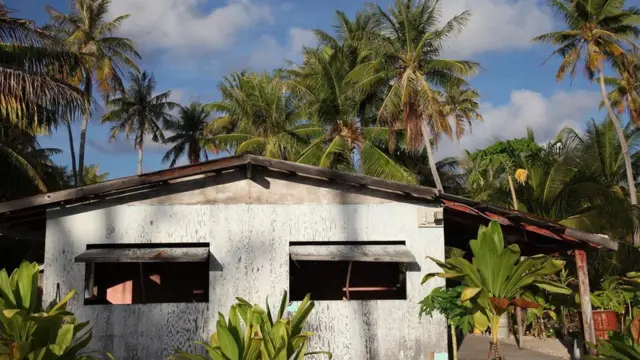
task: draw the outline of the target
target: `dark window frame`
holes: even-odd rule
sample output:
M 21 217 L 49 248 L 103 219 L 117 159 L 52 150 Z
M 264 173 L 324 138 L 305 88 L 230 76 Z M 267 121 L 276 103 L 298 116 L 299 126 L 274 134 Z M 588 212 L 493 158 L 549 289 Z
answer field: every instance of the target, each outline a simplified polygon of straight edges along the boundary
M 114 306 L 164 304 L 209 303 L 210 284 L 209 277 L 211 256 L 209 252 L 207 262 L 162 261 L 102 262 L 85 262 L 84 305 L 107 305 Z M 146 249 L 163 248 L 209 248 L 209 243 L 154 243 L 134 244 L 123 243 L 119 244 L 88 244 L 86 249 L 129 249 L 142 248 Z M 109 280 L 113 280 L 120 274 L 125 281 L 132 281 L 131 298 L 131 303 L 121 304 L 115 304 L 108 302 L 106 295 L 109 287 Z M 160 282 L 156 282 L 152 276 L 160 273 Z M 159 286 L 154 292 L 154 283 Z
M 315 261 L 295 260 L 289 257 L 289 292 L 291 301 L 301 301 L 307 293 L 311 293 L 311 299 L 315 301 L 368 301 L 407 300 L 407 274 L 410 263 L 404 262 L 345 261 Z M 338 245 L 405 245 L 405 241 L 362 241 L 360 242 L 291 242 L 289 246 L 306 245 L 321 245 L 325 246 Z M 375 276 L 369 276 L 373 272 Z M 342 296 L 338 296 L 339 290 Z

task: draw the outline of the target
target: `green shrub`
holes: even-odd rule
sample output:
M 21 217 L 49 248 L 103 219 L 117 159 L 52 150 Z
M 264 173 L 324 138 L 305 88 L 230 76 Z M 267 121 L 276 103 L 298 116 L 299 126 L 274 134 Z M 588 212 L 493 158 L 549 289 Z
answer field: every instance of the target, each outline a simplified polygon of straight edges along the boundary
M 70 292 L 59 301 L 44 308 L 38 295 L 38 276 L 39 268 L 37 263 L 24 262 L 9 276 L 6 270 L 0 270 L 0 360 L 82 360 L 99 359 L 84 350 L 91 340 L 91 331 L 88 322 L 78 322 L 74 315 L 66 309 L 67 302 L 74 296 L 75 291 Z M 108 358 L 113 359 L 111 355 L 107 353 Z
M 266 310 L 241 298 L 237 298 L 237 303 L 231 306 L 228 316 L 228 321 L 220 312 L 216 327 L 216 331 L 211 337 L 209 343 L 195 342 L 205 348 L 209 357 L 193 354 L 178 350 L 168 359 L 175 360 L 284 360 L 292 359 L 301 360 L 307 355 L 320 354 L 325 354 L 331 359 L 331 354 L 327 352 L 307 352 L 307 345 L 312 333 L 303 331 L 305 321 L 314 307 L 314 304 L 307 295 L 291 318 L 285 318 L 284 315 L 287 304 L 287 294 L 285 290 L 276 318 L 274 319 L 266 300 Z

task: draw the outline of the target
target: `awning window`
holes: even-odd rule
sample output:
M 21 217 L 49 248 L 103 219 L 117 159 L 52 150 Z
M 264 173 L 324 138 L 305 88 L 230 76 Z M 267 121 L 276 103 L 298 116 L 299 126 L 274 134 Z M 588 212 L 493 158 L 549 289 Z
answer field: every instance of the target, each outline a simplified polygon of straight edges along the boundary
M 390 245 L 377 245 L 368 244 L 364 245 L 290 245 L 290 258 L 296 261 L 349 261 L 372 262 L 386 262 L 411 263 L 416 261 L 415 257 L 405 245 L 398 244 Z
M 174 247 L 142 248 L 92 248 L 75 257 L 75 262 L 96 263 L 109 262 L 107 263 L 124 262 L 151 263 L 154 262 L 204 262 L 208 261 L 209 251 L 209 247 Z

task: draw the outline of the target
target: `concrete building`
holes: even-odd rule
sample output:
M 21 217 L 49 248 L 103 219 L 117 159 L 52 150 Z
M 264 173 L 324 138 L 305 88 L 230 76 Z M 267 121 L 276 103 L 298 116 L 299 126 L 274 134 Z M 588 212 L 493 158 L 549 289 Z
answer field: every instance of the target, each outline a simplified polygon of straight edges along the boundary
M 165 359 L 177 348 L 194 352 L 192 341 L 207 339 L 214 330 L 219 311 L 225 315 L 237 296 L 262 305 L 266 296 L 274 307 L 286 289 L 289 293 L 292 307 L 308 292 L 316 303 L 307 327 L 315 333 L 309 350 L 329 350 L 336 359 L 429 359 L 447 352 L 446 320 L 440 316 L 418 318 L 418 302 L 434 288 L 444 284 L 439 278 L 420 286 L 421 275 L 438 269 L 426 256 L 444 260 L 445 236 L 442 219 L 453 211 L 464 215 L 452 217 L 451 222 L 463 226 L 479 210 L 459 199 L 430 189 L 260 157 L 245 155 L 151 173 L 0 204 L 0 218 L 8 224 L 16 224 L 36 216 L 45 217 L 44 299 L 45 303 L 76 288 L 80 295 L 71 302 L 70 309 L 93 326 L 92 348 L 112 352 L 117 359 Z M 611 244 L 590 234 L 565 234 L 566 229 L 543 229 L 525 224 L 533 235 L 551 242 L 606 246 Z

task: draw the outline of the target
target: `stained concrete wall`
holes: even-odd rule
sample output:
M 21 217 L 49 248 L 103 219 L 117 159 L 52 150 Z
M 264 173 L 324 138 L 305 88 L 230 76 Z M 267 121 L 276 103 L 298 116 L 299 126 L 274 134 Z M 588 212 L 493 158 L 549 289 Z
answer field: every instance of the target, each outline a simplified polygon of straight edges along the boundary
M 431 359 L 431 352 L 446 352 L 447 334 L 445 321 L 441 316 L 418 319 L 418 301 L 434 287 L 443 285 L 437 278 L 421 287 L 422 274 L 437 269 L 425 256 L 444 258 L 444 236 L 442 227 L 418 228 L 416 219 L 418 204 L 397 201 L 334 184 L 318 187 L 314 184 L 287 181 L 276 177 L 263 177 L 269 184 L 245 180 L 221 182 L 216 186 L 174 192 L 163 189 L 158 193 L 117 203 L 103 202 L 49 211 L 47 223 L 44 296 L 46 302 L 55 297 L 58 290 L 63 294 L 75 288 L 81 295 L 84 288 L 85 265 L 72 262 L 73 258 L 85 250 L 87 244 L 189 242 L 209 243 L 214 260 L 210 278 L 209 303 L 193 304 L 103 305 L 84 306 L 78 296 L 69 307 L 83 320 L 90 320 L 94 328 L 93 348 L 111 352 L 119 359 L 165 359 L 176 348 L 192 350 L 191 340 L 207 339 L 214 330 L 218 311 L 226 313 L 237 295 L 261 304 L 267 295 L 274 307 L 288 285 L 288 244 L 293 241 L 377 241 L 404 240 L 418 261 L 420 270 L 407 272 L 407 300 L 361 301 L 318 301 L 307 326 L 316 334 L 310 346 L 314 349 L 330 350 L 336 359 Z M 433 212 L 436 206 L 425 205 Z

